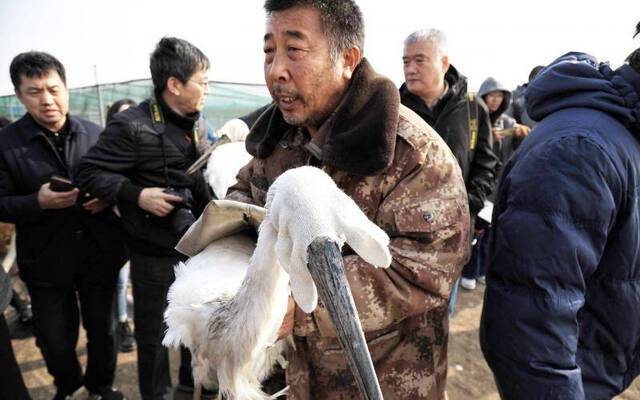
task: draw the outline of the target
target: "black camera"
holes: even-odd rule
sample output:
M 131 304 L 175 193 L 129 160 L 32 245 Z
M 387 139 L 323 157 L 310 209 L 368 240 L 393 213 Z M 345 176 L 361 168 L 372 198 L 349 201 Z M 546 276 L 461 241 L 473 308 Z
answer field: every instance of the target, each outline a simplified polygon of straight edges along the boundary
M 173 230 L 181 237 L 196 220 L 192 210 L 194 202 L 193 196 L 191 192 L 188 188 L 167 188 L 163 192 L 181 198 L 181 202 L 174 203 L 174 209 L 168 217 Z

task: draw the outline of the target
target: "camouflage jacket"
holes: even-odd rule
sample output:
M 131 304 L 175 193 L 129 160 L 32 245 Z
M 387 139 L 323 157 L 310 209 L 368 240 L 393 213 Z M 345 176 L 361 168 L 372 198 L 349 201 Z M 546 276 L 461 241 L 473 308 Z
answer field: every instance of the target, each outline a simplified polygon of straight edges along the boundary
M 227 198 L 262 205 L 270 184 L 285 170 L 304 165 L 315 165 L 327 172 L 344 192 L 354 199 L 366 215 L 390 235 L 390 250 L 394 261 L 389 269 L 374 269 L 355 254 L 344 255 L 345 268 L 381 386 L 386 398 L 401 399 L 443 399 L 446 376 L 446 353 L 448 326 L 447 303 L 450 292 L 467 256 L 469 219 L 466 191 L 457 162 L 443 140 L 419 116 L 400 104 L 396 88 L 388 79 L 375 74 L 365 60 L 353 76 L 349 89 L 334 113 L 323 125 L 312 140 L 304 129 L 288 126 L 274 105 L 258 118 L 247 139 L 247 149 L 255 157 L 239 172 L 237 184 L 230 189 Z M 326 310 L 320 305 L 311 315 L 296 309 L 294 333 L 297 348 L 289 356 L 287 380 L 291 387 L 290 399 L 358 399 L 358 391 Z

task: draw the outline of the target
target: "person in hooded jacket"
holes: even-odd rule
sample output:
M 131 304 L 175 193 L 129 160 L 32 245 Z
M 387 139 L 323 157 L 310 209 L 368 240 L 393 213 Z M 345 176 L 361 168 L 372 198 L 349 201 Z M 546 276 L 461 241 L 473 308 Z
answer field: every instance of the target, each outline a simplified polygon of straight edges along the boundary
M 492 127 L 493 144 L 492 146 L 494 154 L 498 157 L 498 163 L 496 169 L 496 183 L 498 182 L 501 175 L 502 166 L 507 162 L 525 137 L 529 134 L 530 130 L 528 126 L 518 123 L 513 117 L 509 116 L 506 112 L 511 101 L 511 92 L 500 82 L 493 77 L 489 77 L 481 84 L 478 94 L 486 104 L 489 112 L 489 117 Z M 489 194 L 488 199 L 493 199 L 495 191 Z
M 537 122 L 530 117 L 527 111 L 526 99 L 525 95 L 529 84 L 544 67 L 541 65 L 533 67 L 529 74 L 527 83 L 523 83 L 522 85 L 518 85 L 516 89 L 511 94 L 511 99 L 512 99 L 505 112 L 516 120 L 517 123 L 525 125 L 532 129 L 535 126 Z
M 504 85 L 493 77 L 489 77 L 482 84 L 477 94 L 484 101 L 487 106 L 492 127 L 493 144 L 491 148 L 498 158 L 498 163 L 496 167 L 496 184 L 501 176 L 502 166 L 506 163 L 527 134 L 531 130 L 525 125 L 518 124 L 515 119 L 504 113 L 510 104 L 511 93 Z M 485 273 L 484 256 L 486 249 L 484 238 L 484 227 L 476 223 L 476 242 L 472 249 L 471 259 L 463 269 L 460 286 L 468 290 L 475 290 L 477 280 L 483 281 Z M 494 201 L 494 191 L 487 196 L 487 200 Z
M 480 331 L 482 349 L 503 399 L 609 399 L 625 390 L 640 371 L 640 183 L 640 54 L 639 48 L 624 66 L 614 70 L 587 54 L 569 52 L 545 68 L 528 86 L 528 113 L 539 122 L 505 167 L 497 193 L 489 239 L 487 282 Z

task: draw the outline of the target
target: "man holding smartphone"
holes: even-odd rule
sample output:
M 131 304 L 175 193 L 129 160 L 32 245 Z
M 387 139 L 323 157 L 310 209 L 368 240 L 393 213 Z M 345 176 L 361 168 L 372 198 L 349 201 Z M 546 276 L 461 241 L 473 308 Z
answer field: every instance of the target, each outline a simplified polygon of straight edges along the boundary
M 10 74 L 17 96 L 28 112 L 19 120 L 3 129 L 0 138 L 0 221 L 16 223 L 17 262 L 32 299 L 34 334 L 57 390 L 55 399 L 64 399 L 82 386 L 86 387 L 92 399 L 114 400 L 123 398 L 122 394 L 112 388 L 116 363 L 111 318 L 111 310 L 118 271 L 127 258 L 117 221 L 105 202 L 82 192 L 73 185 L 76 168 L 80 159 L 98 139 L 100 127 L 88 121 L 68 115 L 69 99 L 64 67 L 56 58 L 46 53 L 32 51 L 17 55 L 11 63 Z M 87 333 L 87 367 L 84 375 L 75 352 L 79 330 L 80 314 Z

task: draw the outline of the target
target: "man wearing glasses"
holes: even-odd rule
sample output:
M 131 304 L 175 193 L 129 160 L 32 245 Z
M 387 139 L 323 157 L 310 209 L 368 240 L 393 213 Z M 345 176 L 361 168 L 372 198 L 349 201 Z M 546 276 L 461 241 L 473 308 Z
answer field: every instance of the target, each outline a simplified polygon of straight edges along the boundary
M 185 40 L 166 37 L 160 40 L 151 56 L 150 67 L 154 90 L 154 96 L 134 107 L 117 114 L 102 134 L 98 142 L 81 161 L 77 179 L 80 186 L 96 196 L 118 205 L 128 239 L 131 261 L 131 277 L 133 285 L 135 334 L 138 345 L 139 388 L 143 399 L 163 399 L 170 384 L 168 352 L 161 343 L 164 332 L 163 316 L 168 289 L 175 278 L 173 268 L 183 258 L 173 249 L 180 237 L 201 212 L 210 199 L 210 193 L 201 172 L 190 175 L 185 172 L 206 146 L 206 132 L 197 128 L 207 93 L 209 60 L 200 50 Z M 178 390 L 187 391 L 192 389 L 189 352 L 183 349 L 179 378 Z

